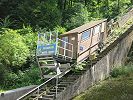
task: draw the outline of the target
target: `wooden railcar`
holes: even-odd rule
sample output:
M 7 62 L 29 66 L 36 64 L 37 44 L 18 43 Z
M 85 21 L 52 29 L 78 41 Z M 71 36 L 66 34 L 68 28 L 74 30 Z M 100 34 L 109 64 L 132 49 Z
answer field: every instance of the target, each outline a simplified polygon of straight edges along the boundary
M 102 19 L 104 20 L 93 21 L 89 23 L 83 25 L 67 32 L 61 35 L 61 39 L 72 44 L 73 44 L 73 59 L 76 59 L 77 63 L 78 62 L 82 61 L 87 58 L 91 55 L 97 50 L 98 50 L 99 46 L 104 40 L 107 36 L 107 27 L 106 29 L 107 23 L 107 19 Z M 68 55 L 70 55 L 70 53 L 68 52 L 65 53 Z M 72 48 L 68 46 L 67 46 L 68 49 Z
M 38 34 L 38 38 L 36 54 L 38 56 L 36 56 L 38 64 L 41 70 L 41 76 L 44 78 L 49 78 L 54 77 L 54 75 L 64 74 L 70 71 L 70 63 L 75 62 L 77 62 L 78 63 L 83 61 L 99 49 L 99 44 L 101 44 L 103 42 L 107 35 L 106 28 L 107 20 L 105 19 L 102 20 L 94 21 L 83 25 L 79 27 L 65 33 L 59 36 L 57 32 L 40 33 Z M 77 61 L 73 61 L 74 58 Z M 52 70 L 52 75 L 51 73 Z M 48 69 L 50 70 L 47 70 Z

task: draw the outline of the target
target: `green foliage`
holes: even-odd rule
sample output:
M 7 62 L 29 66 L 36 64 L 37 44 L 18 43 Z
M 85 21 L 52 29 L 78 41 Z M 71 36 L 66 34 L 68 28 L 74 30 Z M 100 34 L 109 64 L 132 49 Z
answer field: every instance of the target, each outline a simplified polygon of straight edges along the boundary
M 10 29 L 6 29 L 0 37 L 0 61 L 3 65 L 7 67 L 14 66 L 20 66 L 24 63 L 25 63 L 26 60 L 29 55 L 29 50 L 25 43 L 23 41 L 23 37 L 21 35 L 17 34 L 17 31 L 15 30 Z
M 0 79 L 1 81 L 2 80 L 1 82 L 0 80 L 0 85 L 1 83 L 2 85 L 2 81 L 6 81 L 5 80 L 7 71 L 3 64 L 0 63 Z
M 26 27 L 24 25 L 22 29 L 18 29 L 17 32 L 18 33 L 22 36 L 23 36 L 24 43 L 25 43 L 30 50 L 30 51 L 32 54 L 34 50 L 35 52 L 36 46 L 37 36 L 37 32 L 33 32 L 33 30 L 30 26 Z
M 85 61 L 81 63 L 79 63 L 73 67 L 75 68 L 71 69 L 75 72 L 80 72 L 81 70 L 85 70 L 83 69 L 87 66 L 87 62 Z
M 128 7 L 132 5 L 132 0 L 44 0 L 46 1 L 40 0 L 34 0 L 36 1 L 30 0 L 6 0 L 1 0 L 0 3 L 0 11 L 1 13 L 0 18 L 3 19 L 7 16 L 9 15 L 13 15 L 9 18 L 11 19 L 10 22 L 13 21 L 14 23 L 15 24 L 11 26 L 14 28 L 22 28 L 23 24 L 26 25 L 30 25 L 35 28 L 36 27 L 38 26 L 42 28 L 52 29 L 56 26 L 61 26 L 61 25 L 65 26 L 65 28 L 71 29 L 75 26 L 75 27 L 81 25 L 89 19 L 89 20 L 97 18 L 112 18 L 124 11 L 127 10 Z M 70 24 L 71 27 L 69 27 Z
M 1 88 L 9 90 L 10 89 L 12 89 L 25 86 L 31 85 L 35 85 L 36 84 L 37 85 L 42 83 L 42 81 L 40 77 L 40 75 L 39 68 L 34 66 L 33 65 L 30 69 L 23 71 L 25 72 L 20 71 L 17 73 L 12 73 L 14 72 L 7 73 L 6 78 L 6 79 L 1 82 L 3 82 L 1 86 Z
M 88 13 L 87 9 L 84 5 L 80 3 L 75 3 L 77 4 L 73 4 L 75 5 L 71 7 L 66 10 L 63 15 L 64 19 L 63 23 L 66 28 L 69 29 L 69 30 L 79 26 L 87 22 L 88 20 Z
M 61 16 L 59 10 L 57 9 L 55 1 L 51 0 L 46 1 L 48 2 L 42 1 L 41 2 L 38 0 L 34 1 L 30 0 L 26 1 L 28 0 L 24 0 L 23 3 L 18 5 L 18 9 L 15 11 L 17 11 L 17 15 L 19 18 L 21 26 L 24 22 L 25 25 L 30 25 L 34 27 L 38 26 L 44 28 L 44 27 L 49 28 L 53 28 L 58 25 L 60 25 Z
M 121 75 L 126 75 L 127 76 L 131 73 L 133 73 L 133 65 L 126 65 L 128 66 L 117 67 L 119 68 L 114 68 L 111 73 L 110 73 L 112 77 L 117 77 Z
M 9 15 L 3 19 L 0 19 L 0 28 L 8 28 L 14 23 L 10 20 L 10 16 Z
M 55 27 L 54 30 L 60 34 L 62 34 L 66 32 L 66 28 L 59 26 Z

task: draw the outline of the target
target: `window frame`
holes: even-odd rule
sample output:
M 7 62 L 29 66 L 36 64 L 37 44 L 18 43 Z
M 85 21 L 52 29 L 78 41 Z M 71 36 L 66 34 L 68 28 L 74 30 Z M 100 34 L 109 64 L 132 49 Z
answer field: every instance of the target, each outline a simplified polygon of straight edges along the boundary
M 63 41 L 62 42 L 62 47 L 64 47 L 65 42 L 68 42 L 69 41 L 69 37 L 67 36 L 63 37 L 62 38 Z
M 101 31 L 101 22 L 99 25 L 98 23 L 95 27 L 94 25 L 93 32 L 93 36 L 94 36 L 100 33 Z M 96 32 L 95 29 L 97 27 L 99 26 L 99 31 L 100 32 L 94 33 Z
M 84 31 L 81 33 L 81 41 L 85 41 L 89 39 L 91 35 L 91 29 L 88 29 Z M 87 36 L 83 35 L 84 34 L 86 33 Z M 88 32 L 88 35 L 87 34 Z M 83 38 L 83 36 L 84 36 L 84 37 Z

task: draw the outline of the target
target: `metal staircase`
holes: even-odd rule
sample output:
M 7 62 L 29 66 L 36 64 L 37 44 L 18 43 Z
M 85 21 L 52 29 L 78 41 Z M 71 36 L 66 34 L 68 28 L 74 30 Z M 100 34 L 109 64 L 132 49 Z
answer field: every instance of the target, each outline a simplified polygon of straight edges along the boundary
M 55 76 L 56 75 L 58 75 L 67 70 L 67 71 L 71 70 L 68 68 L 70 68 L 70 64 L 69 63 L 63 64 L 61 64 L 58 62 L 57 61 L 54 57 L 49 57 L 51 56 L 47 57 L 37 57 L 38 66 L 39 66 L 41 73 L 42 78 L 51 78 Z M 61 75 L 59 78 L 62 77 Z
M 53 57 L 45 57 L 41 58 L 43 57 L 39 58 L 41 57 L 37 58 L 38 60 L 38 65 L 41 70 L 42 76 L 44 78 L 50 78 L 56 75 L 61 73 L 57 62 L 56 61 Z
M 37 46 L 36 55 L 36 59 L 41 72 L 41 77 L 46 79 L 46 78 L 48 79 L 54 77 L 55 75 L 59 75 L 63 72 L 67 73 L 70 69 L 68 68 L 70 68 L 70 64 L 69 64 L 71 61 L 73 57 L 73 44 L 70 43 L 66 41 L 62 40 L 58 38 L 58 33 L 56 32 L 49 32 L 45 33 L 39 33 L 38 36 Z M 59 76 L 58 78 L 62 77 L 63 76 Z
M 36 58 L 39 68 L 40 68 L 41 76 L 43 79 L 47 79 L 47 81 L 42 84 L 28 93 L 19 98 L 18 100 L 52 100 L 57 97 L 58 93 L 65 89 L 66 84 L 70 82 L 60 82 L 60 80 L 66 73 L 70 72 L 71 68 L 71 66 L 70 64 L 72 60 L 73 56 L 73 44 L 69 43 L 66 41 L 62 40 L 58 38 L 58 33 L 56 32 L 48 32 L 46 33 L 39 33 L 38 36 L 37 47 L 36 54 Z M 45 84 L 50 84 L 49 86 Z M 28 94 L 29 96 L 29 97 L 27 96 Z M 53 81 L 54 79 L 54 83 Z

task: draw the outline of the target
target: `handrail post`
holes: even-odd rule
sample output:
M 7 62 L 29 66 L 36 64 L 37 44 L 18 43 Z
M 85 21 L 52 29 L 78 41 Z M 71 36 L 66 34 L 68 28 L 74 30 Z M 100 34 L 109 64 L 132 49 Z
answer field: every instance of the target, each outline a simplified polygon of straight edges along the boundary
M 58 75 L 56 78 L 56 97 L 57 99 L 58 89 Z
M 39 96 L 39 88 L 38 86 L 37 93 Z
M 64 58 L 66 54 L 66 42 L 64 40 Z
M 71 45 L 72 47 L 72 53 L 71 57 L 73 58 L 73 44 Z
M 57 54 L 58 50 L 58 38 L 56 38 L 56 45 L 55 56 Z

